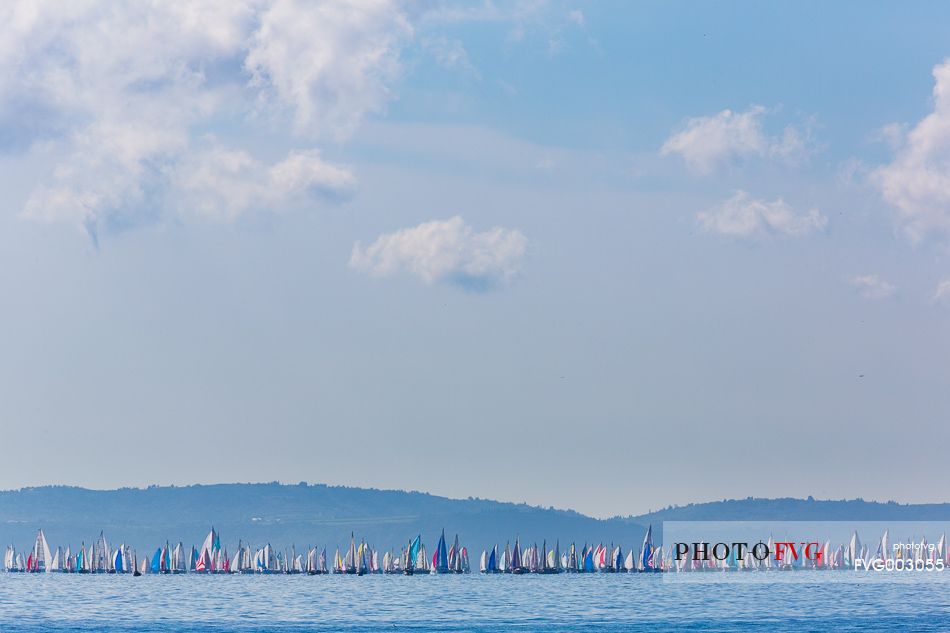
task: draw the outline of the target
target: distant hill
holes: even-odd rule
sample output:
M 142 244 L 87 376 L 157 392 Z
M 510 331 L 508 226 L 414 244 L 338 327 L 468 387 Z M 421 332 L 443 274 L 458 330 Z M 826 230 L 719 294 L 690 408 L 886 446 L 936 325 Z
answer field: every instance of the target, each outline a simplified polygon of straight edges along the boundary
M 330 550 L 348 543 L 350 532 L 381 549 L 398 549 L 410 538 L 420 533 L 430 550 L 443 527 L 449 540 L 456 534 L 475 556 L 483 549 L 520 537 L 524 543 L 560 540 L 561 544 L 601 542 L 639 548 L 647 525 L 652 525 L 659 539 L 663 521 L 779 520 L 885 520 L 950 521 L 950 504 L 908 504 L 869 502 L 862 500 L 769 499 L 747 498 L 677 506 L 638 516 L 600 520 L 571 511 L 478 499 L 453 499 L 417 492 L 394 491 L 313 484 L 284 485 L 272 484 L 229 484 L 135 488 L 101 491 L 59 485 L 0 492 L 0 543 L 28 549 L 38 528 L 43 528 L 52 545 L 77 545 L 84 540 L 88 545 L 102 530 L 111 542 L 126 542 L 145 552 L 166 541 L 199 544 L 213 524 L 222 535 L 223 544 L 232 550 L 239 538 L 256 546 L 268 541 L 277 547 L 324 545 Z
M 660 524 L 664 521 L 714 521 L 737 520 L 760 521 L 950 521 L 950 503 L 922 504 L 900 504 L 893 501 L 885 502 L 869 502 L 862 499 L 846 500 L 827 500 L 784 498 L 770 499 L 749 497 L 744 499 L 734 499 L 672 507 L 642 515 L 629 517 L 629 521 L 638 524 Z
M 595 541 L 621 543 L 627 548 L 641 541 L 645 529 L 635 521 L 618 519 L 599 520 L 574 512 L 477 499 L 458 500 L 423 493 L 315 485 L 286 485 L 274 484 L 229 484 L 170 487 L 128 488 L 104 491 L 62 486 L 39 487 L 0 492 L 0 539 L 21 549 L 31 547 L 37 528 L 43 528 L 51 545 L 78 545 L 83 539 L 88 545 L 102 530 L 111 542 L 125 542 L 145 552 L 166 541 L 198 545 L 213 525 L 221 533 L 223 545 L 232 550 L 238 539 L 258 545 L 268 541 L 276 547 L 326 545 L 329 551 L 348 543 L 351 531 L 380 549 L 397 549 L 419 533 L 431 551 L 443 527 L 449 540 L 457 533 L 476 559 L 482 549 L 521 537 L 524 543 L 560 540 L 562 545 Z

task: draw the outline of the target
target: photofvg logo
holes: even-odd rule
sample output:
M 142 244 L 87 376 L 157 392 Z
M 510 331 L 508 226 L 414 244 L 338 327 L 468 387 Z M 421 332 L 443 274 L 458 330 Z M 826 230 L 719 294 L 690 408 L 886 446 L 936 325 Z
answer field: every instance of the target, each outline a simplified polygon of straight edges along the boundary
M 679 541 L 673 545 L 674 557 L 677 567 L 684 568 L 701 569 L 705 566 L 715 569 L 768 567 L 799 566 L 819 567 L 827 563 L 830 557 L 820 541 L 774 541 L 770 539 L 766 542 L 760 541 L 753 544 L 741 541 L 708 543 L 702 541 L 689 543 Z
M 885 579 L 898 572 L 917 573 L 940 571 L 950 568 L 950 551 L 945 534 L 950 525 L 937 522 L 844 522 L 785 521 L 781 522 L 664 522 L 662 528 L 659 564 L 666 580 L 700 578 L 700 572 L 721 572 L 714 575 L 702 574 L 706 578 L 728 581 L 749 578 L 744 572 L 810 572 L 806 574 L 786 574 L 781 577 L 806 581 L 863 581 L 870 577 Z M 900 534 L 901 538 L 893 538 L 891 534 Z

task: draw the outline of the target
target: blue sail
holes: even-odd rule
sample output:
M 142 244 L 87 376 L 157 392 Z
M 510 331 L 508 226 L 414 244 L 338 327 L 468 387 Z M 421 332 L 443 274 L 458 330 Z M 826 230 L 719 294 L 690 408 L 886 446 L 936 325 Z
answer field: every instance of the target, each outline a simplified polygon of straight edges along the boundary
M 728 567 L 732 569 L 738 568 L 738 560 L 736 556 L 736 548 L 732 547 L 734 548 L 730 548 L 730 552 L 726 562 Z
M 654 548 L 652 538 L 652 525 L 650 525 L 644 539 L 641 558 L 641 568 L 645 570 L 652 570 L 652 559 Z
M 583 563 L 585 572 L 594 572 L 595 570 L 593 559 L 593 549 L 588 551 Z
M 153 573 L 159 573 L 161 570 L 161 561 L 162 549 L 158 548 L 152 558 L 150 566 L 150 571 Z
M 497 563 L 496 559 L 497 545 L 492 549 L 488 560 L 487 567 L 487 571 L 497 571 Z
M 418 535 L 413 541 L 410 547 L 409 552 L 409 558 L 412 563 L 415 564 L 421 547 L 421 535 Z
M 437 564 L 436 566 L 438 570 L 446 570 L 448 566 L 446 546 L 444 535 L 444 530 L 443 530 L 437 546 Z

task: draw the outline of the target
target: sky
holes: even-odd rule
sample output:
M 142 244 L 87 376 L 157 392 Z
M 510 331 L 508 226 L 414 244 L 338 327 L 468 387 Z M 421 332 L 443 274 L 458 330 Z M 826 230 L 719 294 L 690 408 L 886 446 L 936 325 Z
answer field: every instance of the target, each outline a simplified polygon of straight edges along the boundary
M 96 487 L 280 480 L 419 490 L 461 498 L 473 496 L 573 509 L 596 516 L 636 514 L 676 504 L 755 495 L 944 502 L 950 408 L 950 10 L 945 3 L 472 2 L 244 0 L 176 3 L 14 1 L 0 5 L 0 447 L 0 489 L 57 483 Z

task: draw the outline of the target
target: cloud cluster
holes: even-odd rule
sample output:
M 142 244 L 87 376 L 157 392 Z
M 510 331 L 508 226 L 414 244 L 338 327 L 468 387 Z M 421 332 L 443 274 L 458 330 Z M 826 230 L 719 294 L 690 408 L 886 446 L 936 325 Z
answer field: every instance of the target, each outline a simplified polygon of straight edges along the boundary
M 358 241 L 353 248 L 349 264 L 355 269 L 377 277 L 385 277 L 400 273 L 411 273 L 426 283 L 447 282 L 472 290 L 484 290 L 509 281 L 518 271 L 526 249 L 527 240 L 520 231 L 498 227 L 482 232 L 476 232 L 459 216 L 444 220 L 434 220 L 381 236 L 369 246 L 363 247 Z
M 859 293 L 864 298 L 872 300 L 879 300 L 888 298 L 894 295 L 897 289 L 895 285 L 873 274 L 852 277 L 849 282 Z
M 683 129 L 670 136 L 661 147 L 661 155 L 679 154 L 689 166 L 703 173 L 708 173 L 726 162 L 749 158 L 772 158 L 792 163 L 798 162 L 807 154 L 806 135 L 793 126 L 787 126 L 780 137 L 768 136 L 763 129 L 762 118 L 767 110 L 761 106 L 753 106 L 744 112 L 737 112 L 727 109 L 711 116 L 696 117 L 689 119 Z
M 194 213 L 227 220 L 258 206 L 280 206 L 290 195 L 346 195 L 355 182 L 347 170 L 324 163 L 311 145 L 315 139 L 344 139 L 366 114 L 382 109 L 389 96 L 389 84 L 398 76 L 400 48 L 412 32 L 407 17 L 391 0 L 340 0 L 329 4 L 294 0 L 258 0 L 118 3 L 96 0 L 67 3 L 39 0 L 14 0 L 0 5 L 0 129 L 18 130 L 16 137 L 1 137 L 7 150 L 27 148 L 53 167 L 36 186 L 22 212 L 32 219 L 78 223 L 94 233 L 99 227 L 139 225 L 167 213 Z M 250 156 L 251 148 L 218 146 L 209 151 L 202 137 L 217 126 L 231 129 L 259 122 L 283 133 L 285 127 L 303 146 L 276 163 Z M 193 208 L 174 208 L 173 201 L 195 202 Z
M 797 213 L 781 199 L 770 201 L 754 198 L 744 191 L 739 190 L 730 198 L 708 211 L 699 213 L 697 217 L 700 224 L 706 231 L 742 237 L 762 236 L 770 234 L 777 234 L 796 237 L 824 229 L 828 219 L 816 209 L 810 209 L 806 214 Z
M 871 179 L 880 190 L 885 200 L 897 208 L 901 216 L 906 234 L 916 242 L 932 232 L 950 234 L 950 59 L 934 67 L 933 111 L 907 131 L 897 125 L 886 126 L 883 133 L 897 150 L 892 161 L 872 172 Z

